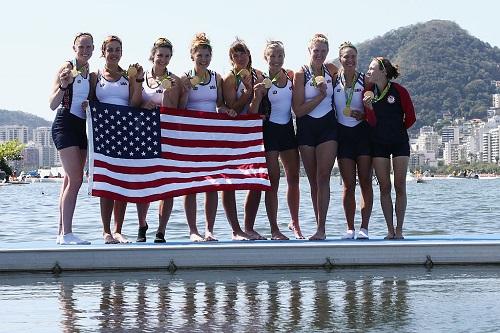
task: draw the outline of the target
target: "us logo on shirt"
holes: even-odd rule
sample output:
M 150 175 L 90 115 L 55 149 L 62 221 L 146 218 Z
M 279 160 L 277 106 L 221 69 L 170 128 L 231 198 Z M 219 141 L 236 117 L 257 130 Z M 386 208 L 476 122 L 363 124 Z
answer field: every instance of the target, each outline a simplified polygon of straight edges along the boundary
M 389 95 L 387 99 L 387 102 L 391 104 L 395 103 L 395 97 L 391 95 Z

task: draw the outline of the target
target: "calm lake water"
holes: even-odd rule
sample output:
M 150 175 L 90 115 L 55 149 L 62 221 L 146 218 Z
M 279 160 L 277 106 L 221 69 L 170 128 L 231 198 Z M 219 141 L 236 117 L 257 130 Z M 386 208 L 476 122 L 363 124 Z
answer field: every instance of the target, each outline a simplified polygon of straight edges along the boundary
M 346 268 L 307 270 L 182 270 L 172 274 L 160 271 L 134 272 L 64 272 L 60 275 L 44 274 L 0 274 L 0 332 L 99 332 L 308 332 L 497 332 L 500 315 L 500 266 L 438 266 L 430 270 L 418 267 Z M 408 210 L 405 225 L 406 235 L 480 235 L 500 233 L 500 205 L 498 201 L 500 179 L 486 180 L 435 179 L 423 184 L 408 182 Z M 0 186 L 0 243 L 11 243 L 46 240 L 53 243 L 57 229 L 59 183 L 36 183 L 27 185 Z M 96 243 L 102 243 L 98 199 L 87 196 L 85 187 L 81 189 L 74 221 L 75 233 Z M 339 238 L 345 228 L 341 203 L 341 189 L 338 178 L 331 178 L 332 195 L 327 227 L 328 238 Z M 188 240 L 181 199 L 175 199 L 173 215 L 167 228 L 167 240 Z M 302 179 L 301 224 L 305 234 L 310 235 L 315 227 L 306 178 Z M 379 204 L 378 189 L 375 185 L 375 205 L 370 227 L 370 237 L 379 238 L 385 236 L 385 225 Z M 130 205 L 123 232 L 134 240 L 137 229 L 135 205 Z M 221 239 L 229 239 L 230 231 L 220 204 L 215 233 Z M 150 227 L 148 242 L 154 238 L 158 205 L 153 202 L 148 217 Z M 263 203 L 256 222 L 257 230 L 268 236 L 269 231 Z M 289 218 L 285 202 L 280 202 L 279 221 L 283 231 L 291 236 L 286 228 Z M 200 199 L 199 228 L 203 230 L 202 212 Z M 243 191 L 238 199 L 242 209 Z

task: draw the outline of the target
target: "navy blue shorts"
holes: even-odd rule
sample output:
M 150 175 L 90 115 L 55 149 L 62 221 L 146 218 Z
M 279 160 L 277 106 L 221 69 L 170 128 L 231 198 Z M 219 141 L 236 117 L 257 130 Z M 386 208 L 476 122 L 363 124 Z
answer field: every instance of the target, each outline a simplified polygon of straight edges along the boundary
M 86 120 L 76 116 L 66 109 L 60 108 L 57 112 L 56 116 L 52 125 L 52 138 L 58 151 L 68 147 L 77 146 L 81 149 L 87 149 L 88 145 L 86 131 Z
M 297 148 L 297 142 L 294 129 L 292 117 L 287 124 L 279 124 L 266 120 L 264 121 L 263 126 L 263 135 L 265 151 L 279 151 L 279 152 Z
M 353 127 L 349 127 L 338 123 L 338 158 L 347 158 L 355 161 L 359 156 L 372 156 L 371 130 L 368 124 L 364 121 Z
M 402 143 L 395 143 L 391 144 L 379 143 L 373 143 L 373 152 L 372 156 L 377 157 L 390 158 L 390 156 L 394 157 L 403 156 L 410 156 L 410 147 L 409 142 L 404 142 Z
M 308 115 L 297 118 L 297 141 L 299 146 L 303 145 L 315 147 L 322 143 L 329 141 L 337 141 L 338 137 L 337 121 L 334 112 L 331 111 L 322 117 L 318 118 L 314 118 Z

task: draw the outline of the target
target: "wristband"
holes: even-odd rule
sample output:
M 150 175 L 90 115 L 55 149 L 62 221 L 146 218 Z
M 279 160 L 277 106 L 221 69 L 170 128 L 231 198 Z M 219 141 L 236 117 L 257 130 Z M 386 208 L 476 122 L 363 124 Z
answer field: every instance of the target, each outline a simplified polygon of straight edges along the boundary
M 145 81 L 145 79 L 143 78 L 142 79 L 138 79 L 134 80 L 138 83 L 141 83 Z

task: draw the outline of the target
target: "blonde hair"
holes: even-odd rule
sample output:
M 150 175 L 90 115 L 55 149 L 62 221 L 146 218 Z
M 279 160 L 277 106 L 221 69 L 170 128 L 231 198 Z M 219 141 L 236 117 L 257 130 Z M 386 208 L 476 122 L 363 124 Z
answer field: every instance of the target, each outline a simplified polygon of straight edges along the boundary
M 208 49 L 212 54 L 212 48 L 210 44 L 210 40 L 208 38 L 205 33 L 197 33 L 193 39 L 191 43 L 190 52 L 192 56 L 198 49 Z
M 329 46 L 328 39 L 324 34 L 317 33 L 310 39 L 309 44 L 309 49 L 311 49 L 314 44 L 317 43 L 322 43 L 326 44 L 326 45 L 329 50 Z

